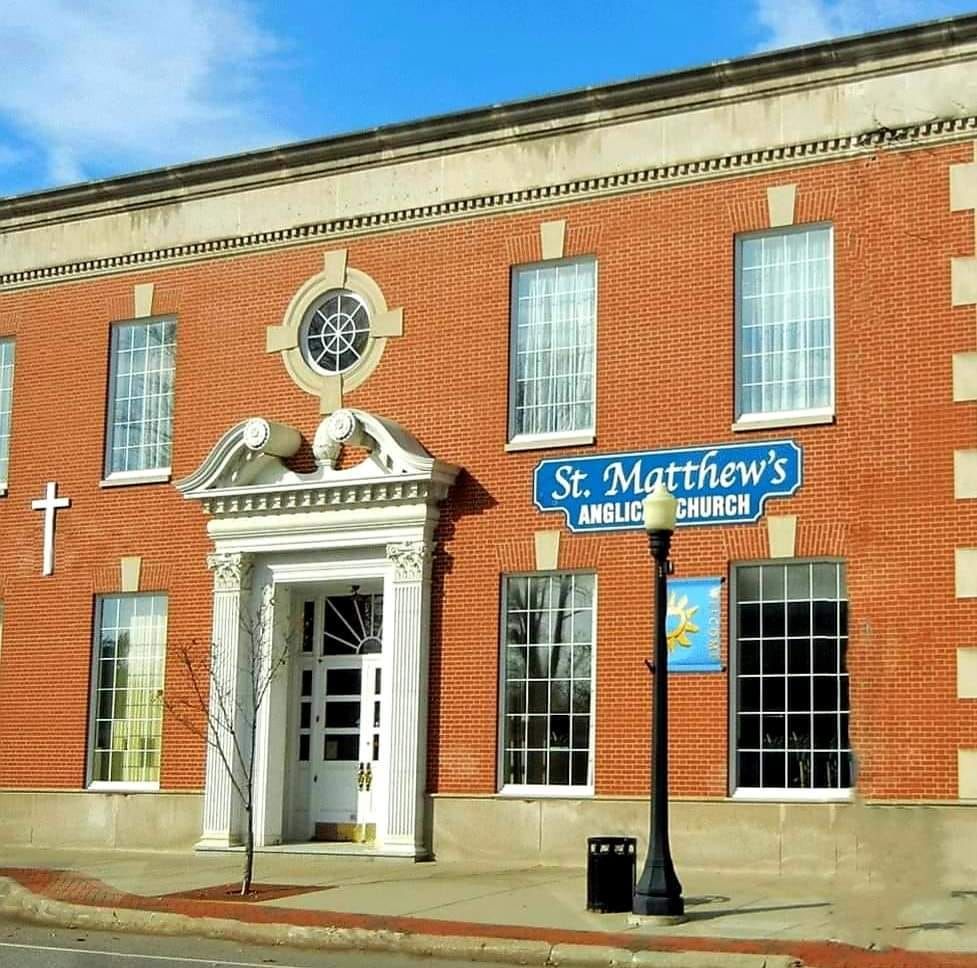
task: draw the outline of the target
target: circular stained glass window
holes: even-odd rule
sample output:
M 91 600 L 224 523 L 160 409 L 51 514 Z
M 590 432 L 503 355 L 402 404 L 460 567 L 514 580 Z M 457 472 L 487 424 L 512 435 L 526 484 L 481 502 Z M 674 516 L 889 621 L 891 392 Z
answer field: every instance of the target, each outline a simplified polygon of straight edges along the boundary
M 300 345 L 303 356 L 309 365 L 318 372 L 331 375 L 346 372 L 358 363 L 366 351 L 370 338 L 369 313 L 365 302 L 355 293 L 345 290 L 332 290 L 315 303 L 307 313 L 300 329 Z

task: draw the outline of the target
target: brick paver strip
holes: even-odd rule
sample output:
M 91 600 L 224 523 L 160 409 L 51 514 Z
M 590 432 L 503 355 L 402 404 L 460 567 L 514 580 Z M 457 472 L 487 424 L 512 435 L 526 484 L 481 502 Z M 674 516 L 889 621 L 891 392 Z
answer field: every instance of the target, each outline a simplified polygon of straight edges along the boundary
M 170 895 L 153 897 L 120 892 L 99 880 L 64 870 L 0 868 L 0 876 L 11 878 L 35 894 L 73 904 L 236 920 L 244 923 L 349 928 L 441 936 L 478 937 L 617 947 L 632 950 L 703 951 L 794 956 L 813 968 L 977 968 L 977 954 L 967 953 L 906 951 L 902 949 L 871 951 L 839 943 L 642 935 L 515 925 L 501 925 L 404 916 L 373 915 L 249 905 L 236 901 L 191 900 Z

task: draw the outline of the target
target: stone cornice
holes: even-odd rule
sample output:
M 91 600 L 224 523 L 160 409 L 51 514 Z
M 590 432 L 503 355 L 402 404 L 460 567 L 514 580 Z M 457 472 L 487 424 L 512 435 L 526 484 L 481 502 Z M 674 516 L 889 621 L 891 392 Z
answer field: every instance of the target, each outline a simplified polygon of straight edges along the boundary
M 718 101 L 770 89 L 794 88 L 846 79 L 856 80 L 897 69 L 917 70 L 933 63 L 945 63 L 957 57 L 974 57 L 965 47 L 977 43 L 977 13 L 963 16 L 754 55 L 748 57 L 500 105 L 495 105 L 323 139 L 266 149 L 4 199 L 0 199 L 0 226 L 27 220 L 37 223 L 70 210 L 72 219 L 117 208 L 135 208 L 148 196 L 186 199 L 225 190 L 229 185 L 278 183 L 287 178 L 308 178 L 328 168 L 374 165 L 404 155 L 456 150 L 582 126 L 597 126 L 666 109 Z
M 268 231 L 203 240 L 175 246 L 0 274 L 0 292 L 152 267 L 166 266 L 386 231 L 572 201 L 741 174 L 751 174 L 782 167 L 841 160 L 887 148 L 931 147 L 942 143 L 973 138 L 977 132 L 977 115 L 941 118 L 895 128 L 882 127 L 854 134 L 784 145 L 579 179 L 515 191 L 480 195 L 433 204 L 320 221 Z

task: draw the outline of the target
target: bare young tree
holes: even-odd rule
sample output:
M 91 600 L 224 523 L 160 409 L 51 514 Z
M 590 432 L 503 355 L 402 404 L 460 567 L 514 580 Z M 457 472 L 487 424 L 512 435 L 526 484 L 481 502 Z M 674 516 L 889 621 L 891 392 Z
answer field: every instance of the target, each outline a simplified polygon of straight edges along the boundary
M 203 655 L 186 645 L 178 650 L 178 659 L 189 684 L 189 694 L 178 699 L 165 701 L 165 709 L 191 732 L 201 737 L 218 758 L 242 807 L 245 821 L 245 853 L 240 894 L 244 897 L 251 892 L 254 866 L 254 799 L 256 744 L 259 715 L 277 678 L 286 670 L 291 654 L 291 635 L 275 635 L 273 590 L 266 584 L 255 610 L 242 610 L 237 665 L 230 675 L 216 668 L 217 643 L 212 643 Z

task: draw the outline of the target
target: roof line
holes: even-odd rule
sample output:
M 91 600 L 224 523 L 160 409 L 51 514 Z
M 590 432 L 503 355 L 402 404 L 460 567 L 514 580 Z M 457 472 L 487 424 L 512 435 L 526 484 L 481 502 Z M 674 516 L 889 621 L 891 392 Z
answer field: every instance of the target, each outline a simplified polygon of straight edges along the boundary
M 303 167 L 407 149 L 429 143 L 486 134 L 507 129 L 551 124 L 598 111 L 604 112 L 716 92 L 726 88 L 792 78 L 798 75 L 855 68 L 867 61 L 902 58 L 941 51 L 977 40 L 977 13 L 775 51 L 608 84 L 404 122 L 338 135 L 8 197 L 0 199 L 0 220 L 24 218 L 70 208 L 120 202 L 160 192 L 177 191 L 233 179 L 280 174 Z

